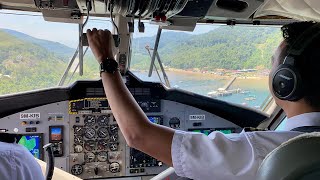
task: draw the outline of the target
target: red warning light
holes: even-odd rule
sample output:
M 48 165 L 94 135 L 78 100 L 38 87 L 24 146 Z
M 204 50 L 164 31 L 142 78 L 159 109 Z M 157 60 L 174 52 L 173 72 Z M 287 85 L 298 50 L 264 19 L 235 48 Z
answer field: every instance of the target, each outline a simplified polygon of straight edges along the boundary
M 68 6 L 68 1 L 70 0 L 63 0 L 63 6 Z

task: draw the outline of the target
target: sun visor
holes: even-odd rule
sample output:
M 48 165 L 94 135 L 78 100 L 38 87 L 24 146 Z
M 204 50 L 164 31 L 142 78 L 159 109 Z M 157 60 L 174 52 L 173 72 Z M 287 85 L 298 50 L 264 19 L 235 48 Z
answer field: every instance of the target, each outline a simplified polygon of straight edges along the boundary
M 257 11 L 254 16 L 255 18 L 269 15 L 275 15 L 282 16 L 298 20 L 305 21 L 316 21 L 320 22 L 320 1 L 318 0 L 267 0 Z

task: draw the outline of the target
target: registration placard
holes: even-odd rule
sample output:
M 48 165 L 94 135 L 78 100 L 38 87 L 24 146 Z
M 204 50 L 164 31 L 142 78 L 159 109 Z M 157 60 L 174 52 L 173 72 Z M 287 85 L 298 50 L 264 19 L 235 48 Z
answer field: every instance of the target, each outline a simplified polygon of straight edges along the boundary
M 40 113 L 20 113 L 20 119 L 40 119 Z
M 201 120 L 205 120 L 205 115 L 189 115 L 189 120 L 192 120 L 196 121 Z

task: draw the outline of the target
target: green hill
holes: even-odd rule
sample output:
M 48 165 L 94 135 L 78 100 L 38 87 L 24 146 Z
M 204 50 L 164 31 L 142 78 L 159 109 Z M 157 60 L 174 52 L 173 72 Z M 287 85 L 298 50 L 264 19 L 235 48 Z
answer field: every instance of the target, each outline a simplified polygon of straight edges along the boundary
M 262 27 L 256 28 L 252 28 L 243 26 L 229 27 L 223 26 L 205 34 L 197 35 L 193 35 L 181 32 L 166 32 L 162 35 L 159 47 L 159 52 L 163 62 L 168 67 L 182 69 L 192 69 L 196 68 L 204 70 L 214 70 L 219 68 L 230 69 L 256 68 L 265 69 L 270 67 L 270 58 L 273 53 L 274 49 L 281 40 L 281 36 L 279 28 Z M 67 65 L 67 61 L 72 55 L 74 50 L 61 44 L 45 40 L 38 39 L 16 31 L 0 29 L 0 94 L 5 94 L 43 88 L 53 87 L 57 85 Z M 145 37 L 133 39 L 133 51 L 131 68 L 147 70 L 150 64 L 150 58 L 145 48 L 146 44 L 152 46 L 156 37 Z M 96 61 L 90 52 L 85 58 L 84 71 L 85 76 L 81 77 L 76 73 L 74 77 L 70 82 L 81 79 L 99 79 L 98 67 Z
M 282 39 L 279 28 L 269 27 L 263 27 L 255 28 L 243 26 L 238 26 L 232 27 L 222 26 L 207 33 L 199 35 L 191 35 L 183 33 L 170 34 L 166 33 L 162 35 L 158 51 L 162 59 L 162 62 L 167 66 L 179 69 L 191 69 L 196 68 L 201 69 L 212 70 L 220 68 L 233 70 L 247 68 L 255 68 L 258 66 L 261 68 L 270 68 L 270 59 L 275 49 Z M 150 64 L 150 57 L 146 54 L 145 45 L 153 45 L 155 37 L 151 37 L 149 38 L 137 39 L 133 40 L 136 47 L 133 48 L 133 53 L 132 68 L 137 69 L 146 69 Z M 175 39 L 172 41 L 168 41 L 168 39 Z M 184 36 L 178 36 L 178 34 L 182 35 Z
M 24 41 L 12 36 L 5 32 L 1 31 L 0 32 L 0 94 L 4 94 L 8 93 L 19 92 L 32 89 L 37 89 L 42 88 L 51 87 L 57 83 L 61 75 L 64 70 L 66 63 L 60 58 L 56 56 L 45 48 L 35 44 Z
M 53 53 L 57 56 L 63 60 L 67 62 L 69 60 L 70 56 L 72 56 L 75 50 L 75 49 L 69 47 L 57 42 L 54 42 L 46 40 L 35 38 L 26 34 L 12 30 L 6 29 L 0 29 L 0 31 L 4 32 L 16 38 L 25 42 L 31 43 L 37 45 L 38 45 Z

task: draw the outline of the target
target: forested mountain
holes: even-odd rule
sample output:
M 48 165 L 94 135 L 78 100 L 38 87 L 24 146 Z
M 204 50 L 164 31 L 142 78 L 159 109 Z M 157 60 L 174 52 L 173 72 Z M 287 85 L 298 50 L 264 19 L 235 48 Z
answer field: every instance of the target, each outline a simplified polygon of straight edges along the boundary
M 226 69 L 232 69 L 255 68 L 258 66 L 261 68 L 266 68 L 270 67 L 270 59 L 275 49 L 281 40 L 281 34 L 279 28 L 267 27 L 252 28 L 252 27 L 241 26 L 231 27 L 222 26 L 207 33 L 199 35 L 192 35 L 184 33 L 164 33 L 161 38 L 159 48 L 159 53 L 162 59 L 162 62 L 167 66 L 180 69 L 191 69 L 195 68 L 202 69 L 213 70 L 221 68 Z M 147 52 L 144 47 L 147 45 L 153 47 L 155 38 L 154 36 L 149 38 L 142 38 L 134 39 L 133 57 L 132 68 L 141 69 L 145 69 L 150 63 L 150 57 L 146 54 Z
M 26 90 L 35 89 L 38 87 L 50 87 L 58 81 L 60 76 L 64 69 L 66 61 L 58 57 L 52 52 L 41 46 L 22 40 L 10 35 L 4 31 L 0 31 L 0 90 L 1 94 L 12 92 L 18 92 Z
M 254 28 L 241 26 L 231 27 L 222 26 L 204 34 L 198 35 L 193 35 L 181 32 L 164 32 L 161 38 L 159 48 L 159 52 L 164 64 L 168 67 L 183 69 L 192 69 L 196 68 L 204 70 L 214 70 L 220 68 L 231 69 L 255 68 L 258 66 L 262 69 L 270 67 L 270 58 L 275 48 L 281 39 L 279 28 L 270 28 L 266 27 Z M 75 50 L 59 43 L 49 41 L 35 38 L 19 32 L 4 29 L 0 29 L 0 95 L 10 93 L 56 86 L 64 71 L 70 58 L 73 54 Z M 153 48 L 155 37 L 144 37 L 133 39 L 133 52 L 131 68 L 148 70 L 150 63 L 150 58 L 145 48 L 146 44 Z M 85 57 L 85 75 L 80 79 L 99 79 L 99 74 L 97 64 L 91 53 Z M 81 78 L 76 74 L 73 80 Z
M 53 53 L 62 59 L 62 60 L 67 61 L 70 56 L 74 53 L 75 49 L 73 49 L 60 43 L 36 38 L 33 37 L 23 33 L 7 29 L 0 29 L 0 31 L 4 32 L 20 40 L 30 43 L 38 45 Z

